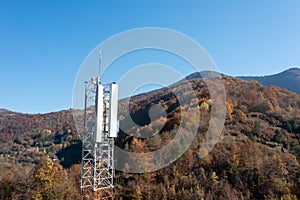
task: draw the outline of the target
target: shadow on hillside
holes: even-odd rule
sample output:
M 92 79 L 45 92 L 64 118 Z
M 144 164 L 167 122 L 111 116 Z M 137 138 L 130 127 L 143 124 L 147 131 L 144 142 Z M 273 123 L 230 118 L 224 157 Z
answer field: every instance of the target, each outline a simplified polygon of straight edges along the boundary
M 68 168 L 72 166 L 74 164 L 80 163 L 81 162 L 82 146 L 82 142 L 80 141 L 76 142 L 78 143 L 72 144 L 61 150 L 56 154 L 60 161 L 60 163 L 64 168 Z

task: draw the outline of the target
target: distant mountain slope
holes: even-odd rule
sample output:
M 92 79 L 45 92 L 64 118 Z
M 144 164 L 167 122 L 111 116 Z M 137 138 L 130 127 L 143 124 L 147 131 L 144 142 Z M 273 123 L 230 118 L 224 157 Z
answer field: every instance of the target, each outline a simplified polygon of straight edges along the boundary
M 12 112 L 6 109 L 4 109 L 0 108 L 0 113 L 12 113 Z
M 273 85 L 283 88 L 284 88 L 293 92 L 300 94 L 300 69 L 298 68 L 292 68 L 277 74 L 265 76 L 243 76 L 237 77 L 246 80 L 255 80 L 266 86 Z
M 64 166 L 68 166 L 69 158 L 76 158 L 72 161 L 73 163 L 77 159 L 76 155 L 68 156 L 67 158 L 66 154 L 71 155 L 68 151 L 67 147 L 72 148 L 74 153 L 78 153 L 79 158 L 80 160 L 80 149 L 79 139 L 74 123 L 71 110 L 67 110 L 43 114 L 28 114 L 18 113 L 3 109 L 0 109 L 0 157 L 6 158 L 13 162 L 28 163 L 33 163 L 37 164 L 44 152 L 49 152 L 50 156 L 58 153 L 59 158 L 64 157 Z

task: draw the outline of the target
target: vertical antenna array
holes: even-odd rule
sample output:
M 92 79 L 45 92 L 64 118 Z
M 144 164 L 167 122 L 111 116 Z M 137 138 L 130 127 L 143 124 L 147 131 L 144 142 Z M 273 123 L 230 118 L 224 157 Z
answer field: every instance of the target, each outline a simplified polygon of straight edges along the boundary
M 81 189 L 82 199 L 97 199 L 106 200 L 113 199 L 114 193 L 113 195 L 114 187 L 113 183 L 114 177 L 114 140 L 117 135 L 118 131 L 117 113 L 118 107 L 118 85 L 115 83 L 107 84 L 105 85 L 101 84 L 101 76 L 102 54 L 100 50 L 99 59 L 99 73 L 98 77 L 85 82 L 85 104 L 83 121 L 84 131 L 82 135 L 82 156 L 81 179 Z

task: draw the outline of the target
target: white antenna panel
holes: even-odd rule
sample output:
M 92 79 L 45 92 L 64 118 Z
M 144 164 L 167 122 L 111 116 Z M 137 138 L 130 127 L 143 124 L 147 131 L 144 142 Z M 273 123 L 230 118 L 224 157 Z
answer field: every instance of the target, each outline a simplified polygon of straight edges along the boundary
M 103 103 L 103 96 L 104 86 L 98 83 L 97 84 L 96 102 L 96 129 L 94 135 L 94 141 L 97 143 L 101 143 L 102 141 L 103 123 L 103 110 L 104 112 Z
M 112 83 L 111 85 L 110 83 L 110 95 L 109 112 L 109 125 L 108 127 L 109 137 L 117 137 L 118 131 L 119 133 L 118 126 L 117 114 L 118 112 L 118 86 L 116 83 Z

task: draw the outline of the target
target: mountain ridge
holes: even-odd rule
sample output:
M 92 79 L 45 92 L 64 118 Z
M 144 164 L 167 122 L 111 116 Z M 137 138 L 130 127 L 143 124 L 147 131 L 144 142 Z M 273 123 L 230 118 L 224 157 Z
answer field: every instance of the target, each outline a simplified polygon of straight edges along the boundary
M 257 81 L 266 86 L 272 85 L 280 87 L 296 93 L 299 94 L 300 94 L 300 68 L 291 68 L 276 74 L 261 76 L 238 76 L 236 77 L 248 81 L 253 80 Z
M 246 81 L 250 81 L 252 80 L 257 81 L 263 85 L 268 86 L 272 85 L 289 90 L 298 94 L 300 94 L 300 68 L 294 67 L 275 74 L 258 76 L 249 76 L 245 75 L 239 76 L 232 76 L 217 72 L 213 71 L 206 70 L 199 72 L 194 72 L 187 76 L 183 79 L 171 84 L 172 85 L 185 80 L 190 80 L 205 77 L 209 78 L 217 75 L 224 77 L 232 77 L 241 79 Z M 137 94 L 131 97 L 126 97 L 119 100 L 124 101 L 133 97 L 138 99 L 142 99 L 148 97 L 146 96 L 151 96 L 155 95 L 159 93 L 163 90 L 167 90 L 167 87 L 163 87 L 154 90 Z M 51 112 L 39 113 L 26 113 L 14 111 L 9 110 L 5 108 L 0 108 L 0 113 L 6 112 L 15 113 L 35 115 L 36 114 L 46 114 L 59 112 L 64 110 L 59 110 Z
M 272 85 L 280 87 L 296 93 L 300 95 L 300 68 L 291 68 L 275 74 L 270 75 L 256 76 L 235 76 L 235 78 L 238 78 L 243 80 L 250 81 L 252 80 L 257 81 L 265 86 L 269 86 Z M 221 73 L 211 71 L 204 71 L 200 72 L 195 72 L 187 76 L 185 79 L 190 80 L 197 78 L 208 77 L 214 76 L 215 74 L 216 73 L 221 76 L 228 76 Z

